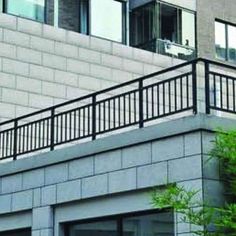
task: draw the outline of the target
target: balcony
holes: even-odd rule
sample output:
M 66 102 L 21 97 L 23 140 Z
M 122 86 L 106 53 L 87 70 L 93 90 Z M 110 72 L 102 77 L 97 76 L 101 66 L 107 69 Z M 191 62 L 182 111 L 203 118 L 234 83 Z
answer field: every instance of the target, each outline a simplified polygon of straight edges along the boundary
M 190 60 L 194 60 L 192 59 L 196 58 L 196 52 L 195 48 L 189 46 L 185 46 L 175 43 L 172 42 L 168 40 L 156 39 L 152 39 L 154 40 L 151 40 L 146 43 L 140 44 L 135 46 L 135 47 L 153 52 L 168 56 L 175 58 L 176 58 L 189 61 Z
M 15 160 L 18 158 L 32 153 L 51 150 L 68 145 L 72 145 L 78 142 L 93 140 L 108 135 L 122 132 L 137 128 L 160 123 L 165 121 L 200 113 L 210 114 L 219 116 L 235 118 L 236 110 L 236 67 L 200 58 L 174 66 L 152 74 L 87 95 L 67 102 L 4 122 L 0 124 L 0 160 Z

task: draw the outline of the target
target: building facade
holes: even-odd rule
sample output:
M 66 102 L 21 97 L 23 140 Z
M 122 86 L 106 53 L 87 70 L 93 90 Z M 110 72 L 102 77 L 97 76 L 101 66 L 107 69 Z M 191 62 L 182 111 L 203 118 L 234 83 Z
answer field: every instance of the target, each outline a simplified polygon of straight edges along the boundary
M 16 235 L 51 236 L 123 235 L 128 236 L 191 235 L 196 226 L 182 223 L 181 216 L 169 209 L 161 211 L 153 208 L 150 202 L 153 188 L 163 188 L 168 184 L 176 183 L 189 189 L 199 190 L 199 201 L 208 200 L 218 207 L 224 200 L 224 187 L 221 180 L 218 163 L 214 161 L 207 163 L 216 127 L 234 128 L 236 108 L 235 83 L 236 41 L 236 3 L 232 0 L 217 0 L 210 2 L 203 0 L 168 0 L 164 1 L 130 0 L 2 0 L 0 19 L 0 194 L 0 236 Z M 192 60 L 199 57 L 206 59 Z

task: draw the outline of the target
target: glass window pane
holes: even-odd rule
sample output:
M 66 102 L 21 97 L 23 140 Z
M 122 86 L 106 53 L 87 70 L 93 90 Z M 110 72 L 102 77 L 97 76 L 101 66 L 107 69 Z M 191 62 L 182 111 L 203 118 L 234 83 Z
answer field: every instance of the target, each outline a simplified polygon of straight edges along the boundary
M 155 41 L 158 36 L 158 31 L 157 33 L 158 28 L 157 19 L 158 9 L 157 9 L 159 5 L 153 4 L 155 3 L 151 3 L 139 8 L 132 11 L 131 16 L 131 27 L 130 25 L 131 31 L 130 38 L 132 46 L 136 46 L 141 47 L 144 49 L 152 51 L 155 51 Z M 152 50 L 152 41 L 154 42 L 153 47 L 154 45 L 154 49 Z
M 73 225 L 74 226 L 70 227 L 69 234 L 69 236 L 118 236 L 117 229 L 117 225 L 116 221 L 100 221 L 102 222 L 89 223 Z
M 7 13 L 23 17 L 31 19 L 42 22 L 44 22 L 44 17 L 45 1 L 43 0 L 20 0 L 22 1 L 16 0 L 6 0 L 6 10 L 5 8 L 6 13 Z
M 167 213 L 161 213 L 149 215 L 141 216 L 126 218 L 123 221 L 123 235 L 126 236 L 159 236 L 157 235 L 173 236 L 174 234 L 174 230 L 173 213 L 169 212 Z
M 229 60 L 235 62 L 236 62 L 236 27 L 229 25 L 228 28 L 228 50 Z
M 161 38 L 164 40 L 169 40 L 172 42 L 178 43 L 179 40 L 178 39 L 177 22 L 178 16 L 177 17 L 178 11 L 176 8 L 163 4 L 161 4 Z
M 91 33 L 92 35 L 101 37 L 109 39 L 115 41 L 122 42 L 122 24 L 123 20 L 122 18 L 123 12 L 122 8 L 122 3 L 114 0 L 91 0 Z
M 79 1 L 75 0 L 59 0 L 58 3 L 58 25 L 61 29 L 62 28 L 69 30 L 76 31 L 78 32 L 79 28 Z
M 0 232 L 0 236 L 31 236 L 31 229 L 24 229 L 24 230 L 8 231 L 4 232 Z
M 217 58 L 226 60 L 226 28 L 225 24 L 219 22 L 215 22 L 215 40 L 216 56 Z
M 183 11 L 182 10 L 181 17 L 181 22 L 182 26 L 180 30 L 181 30 L 182 45 L 193 47 L 195 47 L 195 18 L 194 14 L 189 12 Z

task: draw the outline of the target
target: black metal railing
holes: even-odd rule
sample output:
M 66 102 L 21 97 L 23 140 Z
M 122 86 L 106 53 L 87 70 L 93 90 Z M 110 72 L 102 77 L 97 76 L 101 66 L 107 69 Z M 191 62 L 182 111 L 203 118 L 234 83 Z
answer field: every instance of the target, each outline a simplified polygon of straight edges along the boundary
M 235 95 L 236 89 L 236 67 L 216 62 L 205 61 L 205 81 L 206 113 L 209 114 L 211 110 L 213 110 L 230 113 L 236 114 L 236 93 Z
M 219 63 L 203 59 L 197 59 L 192 61 L 183 63 L 146 76 L 93 93 L 49 108 L 16 118 L 12 120 L 0 123 L 0 160 L 9 159 L 17 160 L 17 156 L 45 149 L 51 150 L 60 145 L 88 138 L 94 140 L 97 136 L 105 133 L 127 128 L 131 126 L 142 128 L 146 122 L 173 115 L 190 111 L 196 114 L 198 107 L 198 91 L 197 78 L 199 79 L 197 72 L 197 68 L 198 64 L 204 65 L 205 71 L 205 93 L 206 113 L 210 113 L 211 110 L 217 110 L 235 113 L 235 79 L 232 75 L 228 76 L 219 72 L 219 68 L 224 69 L 236 70 L 236 68 Z

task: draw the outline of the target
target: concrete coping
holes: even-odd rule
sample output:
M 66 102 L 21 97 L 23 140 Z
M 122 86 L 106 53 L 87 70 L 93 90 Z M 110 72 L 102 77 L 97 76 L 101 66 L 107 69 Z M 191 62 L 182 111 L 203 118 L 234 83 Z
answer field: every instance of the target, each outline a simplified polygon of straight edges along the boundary
M 13 161 L 4 163 L 0 163 L 0 177 L 26 171 L 67 161 L 92 155 L 117 149 L 139 144 L 154 140 L 162 139 L 183 134 L 201 130 L 212 131 L 220 127 L 227 129 L 232 129 L 236 127 L 234 119 L 223 118 L 211 115 L 197 114 L 157 124 L 140 129 L 137 129 L 122 133 L 113 135 L 107 137 L 84 143 L 76 144 L 73 146 L 43 153 Z

